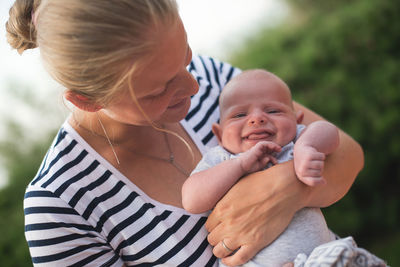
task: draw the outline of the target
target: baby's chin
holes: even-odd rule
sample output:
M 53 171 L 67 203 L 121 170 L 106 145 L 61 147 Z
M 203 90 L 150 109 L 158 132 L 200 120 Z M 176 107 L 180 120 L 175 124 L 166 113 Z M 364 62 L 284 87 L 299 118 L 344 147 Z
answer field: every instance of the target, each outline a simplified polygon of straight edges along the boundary
M 250 146 L 246 145 L 243 145 L 242 143 L 242 145 L 238 147 L 236 146 L 237 147 L 229 146 L 223 146 L 225 150 L 227 150 L 229 153 L 234 154 L 239 154 L 244 152 L 248 150 L 256 144 Z
M 219 145 L 221 146 L 227 151 L 232 154 L 238 154 L 244 152 L 241 148 L 231 146 L 227 146 L 222 144 Z
M 262 141 L 271 141 L 273 140 L 263 139 L 244 139 L 242 143 L 242 152 L 246 151 L 253 147 L 254 146 L 258 143 Z

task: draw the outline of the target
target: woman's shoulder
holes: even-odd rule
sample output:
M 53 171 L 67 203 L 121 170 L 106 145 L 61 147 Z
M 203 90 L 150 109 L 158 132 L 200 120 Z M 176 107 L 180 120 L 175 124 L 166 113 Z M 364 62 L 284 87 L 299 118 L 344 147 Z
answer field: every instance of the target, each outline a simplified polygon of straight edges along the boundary
M 73 129 L 66 121 L 59 130 L 45 156 L 35 176 L 28 186 L 26 192 L 42 191 L 64 200 L 67 202 L 71 201 L 71 195 L 73 191 L 78 190 L 92 180 L 92 181 L 111 176 L 111 171 L 102 165 L 99 159 L 94 156 L 91 148 L 79 139 L 77 133 L 74 134 Z
M 230 64 L 222 61 L 218 59 L 212 57 L 201 55 L 193 55 L 192 60 L 188 68 L 188 69 L 196 78 L 200 79 L 204 79 L 216 86 L 221 90 L 230 79 L 241 72 L 240 69 L 234 67 Z
M 65 122 L 59 130 L 55 137 L 46 154 L 42 162 L 36 175 L 30 184 L 31 185 L 41 184 L 45 180 L 50 184 L 50 180 L 58 178 L 63 172 L 63 168 L 65 171 L 65 166 L 69 164 L 69 166 L 74 167 L 79 167 L 79 161 L 86 156 L 87 152 L 83 149 L 79 145 L 77 140 L 71 136 L 66 128 L 67 123 Z
M 217 59 L 210 57 L 198 55 L 193 55 L 192 60 L 188 67 L 189 72 L 192 74 L 199 84 L 199 92 L 192 97 L 190 109 L 183 123 L 186 129 L 195 141 L 199 148 L 203 151 L 208 147 L 216 145 L 217 143 L 216 139 L 211 130 L 211 124 L 219 122 L 219 103 L 218 98 L 225 85 L 231 78 L 240 73 L 239 69 Z

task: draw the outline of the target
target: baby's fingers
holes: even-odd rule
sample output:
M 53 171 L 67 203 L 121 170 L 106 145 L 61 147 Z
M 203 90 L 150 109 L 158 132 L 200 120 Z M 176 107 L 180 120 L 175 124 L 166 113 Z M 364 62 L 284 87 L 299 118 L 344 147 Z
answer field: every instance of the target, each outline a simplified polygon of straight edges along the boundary
M 271 162 L 273 163 L 273 165 L 278 164 L 278 162 L 276 158 L 272 156 L 269 156 L 268 158 L 268 162 L 266 163 Z
M 273 142 L 264 141 L 266 142 L 262 142 L 262 145 L 265 153 L 280 152 L 282 147 L 277 144 Z
M 266 156 L 262 158 L 260 162 L 261 162 L 261 166 L 264 167 L 270 162 L 274 165 L 278 163 L 277 159 L 275 157 L 268 155 L 266 155 Z
M 315 153 L 312 158 L 314 160 L 324 161 L 326 157 L 327 156 L 323 153 L 320 152 L 316 153 Z
M 300 180 L 307 185 L 312 186 L 324 185 L 326 184 L 326 180 L 322 177 L 301 177 Z
M 324 168 L 324 161 L 322 160 L 312 160 L 314 161 L 310 161 L 307 166 L 307 169 L 312 170 L 318 171 L 316 176 L 321 176 L 322 172 Z

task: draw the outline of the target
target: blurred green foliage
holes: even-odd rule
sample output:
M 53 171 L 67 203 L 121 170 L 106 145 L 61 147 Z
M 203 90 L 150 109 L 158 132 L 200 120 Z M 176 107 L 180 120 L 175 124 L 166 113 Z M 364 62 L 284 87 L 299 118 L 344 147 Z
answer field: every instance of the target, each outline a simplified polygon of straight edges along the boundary
M 23 201 L 26 185 L 34 176 L 48 147 L 50 138 L 43 138 L 43 141 L 38 141 L 29 145 L 21 145 L 22 141 L 26 140 L 26 136 L 23 132 L 21 126 L 12 122 L 7 122 L 7 127 L 8 131 L 7 142 L 0 143 L 0 152 L 4 161 L 4 165 L 7 166 L 8 177 L 9 181 L 8 186 L 0 190 L 0 227 L 1 231 L 0 242 L 0 266 L 15 267 L 32 266 L 27 244 L 24 235 L 23 205 Z
M 0 150 L 0 159 L 1 167 L 6 169 L 6 173 L 8 182 L 6 186 L 0 189 L 0 227 L 1 231 L 0 238 L 0 266 L 11 267 L 17 267 L 32 266 L 32 262 L 24 235 L 24 224 L 23 201 L 25 189 L 29 182 L 34 177 L 45 154 L 50 144 L 56 133 L 56 129 L 62 120 L 63 115 L 51 104 L 45 101 L 51 98 L 49 92 L 43 100 L 38 96 L 37 90 L 18 81 L 9 81 L 1 92 L 3 96 L 8 102 L 9 108 L 17 112 L 9 112 L 0 116 L 2 127 L 7 130 L 1 135 Z M 28 122 L 33 122 L 29 127 Z
M 230 62 L 244 69 L 253 68 L 263 68 L 275 73 L 287 82 L 293 93 L 294 99 L 332 121 L 360 143 L 365 151 L 365 166 L 348 194 L 336 204 L 324 210 L 329 226 L 338 234 L 342 236 L 352 235 L 360 246 L 368 249 L 387 261 L 390 266 L 400 266 L 400 230 L 398 226 L 400 219 L 400 133 L 400 21 L 398 17 L 400 13 L 400 2 L 387 0 L 319 1 L 307 0 L 293 1 L 294 15 L 283 25 L 279 28 L 263 30 L 246 42 L 242 48 L 233 53 Z

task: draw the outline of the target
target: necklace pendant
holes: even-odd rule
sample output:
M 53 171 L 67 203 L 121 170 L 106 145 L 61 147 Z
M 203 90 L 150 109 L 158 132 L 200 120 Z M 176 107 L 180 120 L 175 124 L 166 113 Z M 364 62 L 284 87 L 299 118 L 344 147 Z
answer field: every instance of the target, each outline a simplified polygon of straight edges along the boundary
M 170 163 L 173 163 L 174 161 L 174 156 L 175 155 L 171 154 L 169 160 Z

